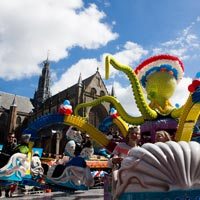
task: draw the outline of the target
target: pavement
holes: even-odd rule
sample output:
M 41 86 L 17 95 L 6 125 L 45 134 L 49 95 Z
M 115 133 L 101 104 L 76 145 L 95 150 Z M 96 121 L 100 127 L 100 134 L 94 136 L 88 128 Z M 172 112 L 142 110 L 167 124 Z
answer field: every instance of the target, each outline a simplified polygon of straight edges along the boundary
M 63 192 L 51 192 L 49 193 L 39 192 L 35 194 L 29 194 L 23 195 L 15 194 L 9 199 L 19 200 L 40 200 L 61 200 L 65 199 L 70 200 L 103 200 L 104 198 L 103 189 L 99 188 L 97 189 L 90 189 L 86 191 L 75 191 L 75 192 L 71 194 Z M 2 199 L 8 199 L 4 197 L 4 193 L 1 198 Z

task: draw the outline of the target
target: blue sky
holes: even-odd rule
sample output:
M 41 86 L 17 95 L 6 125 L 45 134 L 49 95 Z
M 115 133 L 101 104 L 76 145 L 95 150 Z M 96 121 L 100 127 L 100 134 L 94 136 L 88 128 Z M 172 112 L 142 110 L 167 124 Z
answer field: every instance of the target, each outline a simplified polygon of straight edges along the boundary
M 117 60 L 134 68 L 142 61 L 150 56 L 162 53 L 167 53 L 178 56 L 183 62 L 185 66 L 185 73 L 184 78 L 177 88 L 176 92 L 172 99 L 173 104 L 183 104 L 188 96 L 187 86 L 198 71 L 200 71 L 200 4 L 199 0 L 167 0 L 163 1 L 157 0 L 87 0 L 83 1 L 79 0 L 14 0 L 0 0 L 0 90 L 6 92 L 29 97 L 33 97 L 34 92 L 37 87 L 39 75 L 41 74 L 42 61 L 46 59 L 48 50 L 51 64 L 52 76 L 52 93 L 54 94 L 65 89 L 75 83 L 78 79 L 80 72 L 83 79 L 95 73 L 98 66 L 103 78 L 104 76 L 104 56 L 109 53 L 114 55 Z M 127 109 L 133 108 L 132 98 L 129 83 L 123 74 L 112 69 L 111 78 L 105 82 L 109 90 L 113 84 L 118 98 Z

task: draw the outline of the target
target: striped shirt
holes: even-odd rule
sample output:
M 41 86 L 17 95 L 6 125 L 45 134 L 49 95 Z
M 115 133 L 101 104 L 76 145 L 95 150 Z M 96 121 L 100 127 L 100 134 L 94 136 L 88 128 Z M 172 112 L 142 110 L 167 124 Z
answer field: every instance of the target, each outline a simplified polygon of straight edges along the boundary
M 128 153 L 128 152 L 132 147 L 123 142 L 124 143 L 121 143 L 117 144 L 117 145 L 113 151 L 112 154 L 114 154 L 114 157 L 116 155 L 122 158 L 124 158 Z

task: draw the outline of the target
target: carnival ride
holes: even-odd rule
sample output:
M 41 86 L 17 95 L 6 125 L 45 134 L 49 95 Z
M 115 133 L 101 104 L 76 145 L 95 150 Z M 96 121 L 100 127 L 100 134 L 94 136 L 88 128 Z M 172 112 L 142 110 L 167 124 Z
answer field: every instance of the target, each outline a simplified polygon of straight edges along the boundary
M 170 128 L 177 129 L 175 136 L 175 141 L 187 141 L 178 143 L 173 142 L 166 145 L 156 144 L 142 146 L 142 149 L 146 149 L 145 152 L 135 150 L 134 154 L 138 155 L 134 159 L 134 163 L 133 170 L 138 167 L 140 162 L 150 150 L 152 154 L 146 161 L 149 165 L 149 159 L 152 158 L 155 160 L 155 166 L 160 165 L 160 154 L 166 158 L 165 162 L 170 162 L 171 158 L 179 163 L 184 176 L 180 175 L 180 183 L 186 176 L 184 170 L 191 171 L 192 167 L 189 167 L 189 164 L 183 162 L 183 158 L 187 155 L 188 159 L 192 159 L 192 161 L 198 165 L 198 163 L 195 159 L 193 153 L 190 156 L 187 152 L 188 144 L 192 149 L 191 145 L 198 146 L 196 143 L 185 143 L 190 141 L 192 137 L 194 126 L 199 118 L 200 110 L 200 82 L 198 77 L 193 82 L 189 88 L 190 94 L 188 99 L 182 107 L 176 108 L 170 103 L 169 99 L 173 95 L 177 83 L 179 82 L 183 75 L 184 68 L 182 62 L 176 57 L 168 55 L 160 55 L 149 58 L 143 62 L 134 70 L 116 61 L 111 55 L 106 57 L 106 78 L 109 78 L 109 68 L 110 64 L 115 68 L 125 73 L 131 82 L 132 88 L 136 103 L 142 115 L 138 117 L 129 115 L 115 97 L 109 96 L 103 96 L 92 102 L 79 104 L 74 111 L 75 115 L 72 115 L 72 108 L 69 101 L 65 102 L 59 111 L 59 114 L 47 115 L 40 118 L 33 122 L 29 126 L 24 132 L 24 134 L 31 134 L 31 138 L 36 138 L 38 130 L 55 123 L 61 123 L 75 127 L 81 131 L 87 132 L 91 138 L 107 149 L 111 153 L 117 143 L 112 140 L 108 139 L 104 133 L 89 123 L 85 117 L 78 116 L 78 110 L 90 106 L 95 106 L 105 101 L 112 103 L 116 109 L 118 114 L 107 118 L 109 124 L 114 123 L 118 126 L 124 138 L 126 137 L 128 126 L 128 124 L 141 125 L 141 130 L 152 129 L 153 132 L 158 129 Z M 91 178 L 88 173 L 83 173 L 83 169 L 78 169 L 75 173 L 73 167 L 64 170 L 61 176 L 55 178 L 51 176 L 54 169 L 52 167 L 48 173 L 47 180 L 51 183 L 62 186 L 65 186 L 77 189 L 83 189 L 90 185 Z M 136 177 L 140 185 L 145 188 L 148 187 L 143 182 Z M 147 92 L 147 97 L 150 103 L 147 102 L 143 89 Z M 184 185 L 185 188 L 190 188 L 191 184 Z M 151 135 L 152 143 L 154 140 L 154 134 Z M 81 180 L 76 178 L 84 174 Z M 153 189 L 157 187 L 157 182 L 155 182 Z M 168 187 L 164 185 L 165 191 L 168 191 Z M 121 180 L 119 180 L 118 185 L 123 184 Z M 119 190 L 115 197 L 119 197 Z M 168 168 L 163 173 L 167 173 Z M 187 169 L 183 168 L 187 165 Z M 124 164 L 125 168 L 128 165 Z M 23 173 L 20 172 L 22 176 L 23 178 Z M 71 174 L 73 178 L 70 179 Z M 176 152 L 180 149 L 179 153 Z

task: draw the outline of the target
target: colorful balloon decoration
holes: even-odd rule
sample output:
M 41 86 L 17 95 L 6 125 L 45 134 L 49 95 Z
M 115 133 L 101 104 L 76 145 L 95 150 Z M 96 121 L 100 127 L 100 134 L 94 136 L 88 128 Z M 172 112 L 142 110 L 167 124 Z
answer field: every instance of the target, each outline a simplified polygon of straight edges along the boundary
M 184 69 L 183 63 L 175 56 L 167 55 L 160 55 L 154 56 L 144 61 L 134 70 L 129 66 L 124 65 L 115 60 L 110 54 L 106 58 L 106 79 L 110 78 L 109 77 L 109 69 L 111 65 L 116 69 L 121 71 L 125 73 L 129 79 L 131 84 L 135 102 L 142 116 L 132 116 L 128 114 L 120 103 L 115 97 L 109 96 L 103 96 L 92 102 L 79 104 L 75 109 L 75 114 L 79 115 L 78 114 L 78 110 L 84 107 L 97 105 L 102 102 L 108 102 L 112 103 L 115 107 L 123 120 L 130 124 L 139 125 L 143 123 L 148 120 L 155 120 L 162 116 L 169 116 L 176 119 L 180 116 L 184 107 L 176 108 L 170 103 L 170 98 L 174 93 L 176 86 L 180 81 L 183 75 Z M 147 97 L 149 101 L 146 100 L 146 95 Z
M 190 92 L 194 92 L 197 88 L 198 87 L 200 87 L 200 78 L 198 79 L 194 79 L 190 85 L 189 84 L 188 89 Z
M 195 78 L 192 82 L 188 87 L 189 92 L 193 93 L 192 94 L 192 101 L 195 103 L 199 103 L 200 101 L 200 72 L 198 72 L 195 77 Z
M 71 115 L 73 111 L 72 112 L 72 107 L 69 100 L 66 100 L 63 102 L 64 103 L 60 105 L 58 113 L 59 112 L 61 114 L 67 115 Z
M 101 124 L 99 126 L 99 130 L 103 132 L 104 132 L 104 133 L 109 131 L 109 127 L 113 124 L 113 119 L 117 118 L 119 115 L 120 114 L 118 114 L 116 109 L 112 107 L 109 112 L 109 116 L 105 118 Z
M 110 112 L 110 116 L 113 118 L 116 118 L 120 115 L 116 112 L 118 111 L 114 108 L 111 108 L 109 114 Z

